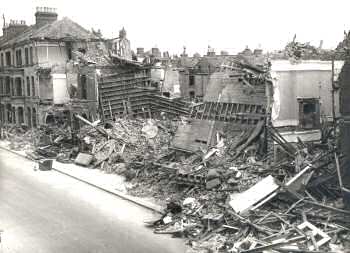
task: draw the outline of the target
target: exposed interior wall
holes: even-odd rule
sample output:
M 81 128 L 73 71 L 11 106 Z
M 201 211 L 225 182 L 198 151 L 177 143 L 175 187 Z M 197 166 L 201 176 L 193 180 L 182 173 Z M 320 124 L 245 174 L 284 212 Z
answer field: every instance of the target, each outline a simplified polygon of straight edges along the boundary
M 46 43 L 44 44 L 38 44 L 36 50 L 37 48 L 37 53 L 38 61 L 39 65 L 47 66 L 51 66 L 59 64 L 65 64 L 68 59 L 67 50 L 65 46 L 64 45 L 60 45 L 57 43 Z
M 53 99 L 53 86 L 52 79 L 50 75 L 40 75 L 39 80 L 39 95 L 41 99 Z
M 53 96 L 53 103 L 56 104 L 63 104 L 68 103 L 70 98 L 69 95 L 67 84 L 66 75 L 64 74 L 52 74 L 52 78 Z
M 271 73 L 273 80 L 273 93 L 272 120 L 273 125 L 277 127 L 284 126 L 299 126 L 299 104 L 297 98 L 318 98 L 320 105 L 320 116 L 326 119 L 330 119 L 332 115 L 332 100 L 331 95 L 332 85 L 331 81 L 332 73 L 330 61 L 304 61 L 298 64 L 293 64 L 288 61 L 272 61 L 272 69 Z M 335 92 L 335 110 L 337 115 L 339 115 L 339 94 Z M 336 62 L 335 67 L 335 72 L 339 73 L 343 62 Z
M 79 69 L 78 82 L 78 98 L 83 100 L 82 93 L 83 86 L 82 81 L 82 76 L 85 76 L 86 84 L 86 99 L 88 100 L 97 101 L 98 99 L 98 91 L 97 89 L 98 85 L 96 75 L 96 69 L 94 68 L 84 67 Z
M 180 88 L 181 96 L 184 97 L 189 97 L 189 92 L 188 88 L 189 84 L 189 75 L 188 70 L 179 70 L 179 74 Z
M 215 72 L 210 76 L 207 88 L 203 100 L 206 102 L 221 102 L 230 103 L 253 104 L 262 105 L 266 104 L 266 89 L 265 85 L 254 86 L 253 88 L 243 84 L 242 82 L 239 82 L 238 77 L 230 77 L 230 72 Z
M 96 85 L 95 80 L 96 82 L 95 77 L 93 73 L 89 73 L 87 76 L 87 99 L 90 100 L 97 100 L 97 96 L 95 86 Z
M 180 74 L 178 70 L 177 69 L 169 68 L 165 71 L 163 86 L 162 92 L 168 92 L 170 93 L 170 97 L 177 97 L 181 96 L 180 85 Z
M 194 75 L 195 81 L 195 92 L 196 96 L 204 97 L 205 93 L 208 83 L 209 75 L 207 74 L 196 74 Z
M 164 79 L 165 74 L 165 70 L 161 67 L 159 66 L 154 68 L 153 67 L 150 71 L 151 75 L 151 80 L 155 82 L 162 82 Z
M 180 82 L 180 86 L 181 96 L 184 97 L 191 97 L 190 93 L 194 94 L 194 96 L 199 97 L 203 97 L 205 94 L 209 80 L 209 75 L 207 74 L 199 74 L 191 73 L 187 70 L 181 70 L 180 73 L 180 79 L 179 77 Z M 193 79 L 193 83 L 191 83 L 191 78 Z

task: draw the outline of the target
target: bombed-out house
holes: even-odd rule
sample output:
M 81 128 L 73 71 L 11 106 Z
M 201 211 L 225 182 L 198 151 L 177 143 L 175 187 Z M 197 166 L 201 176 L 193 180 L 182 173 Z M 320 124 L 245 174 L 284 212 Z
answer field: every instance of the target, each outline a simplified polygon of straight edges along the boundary
M 238 60 L 237 58 L 225 62 L 219 70 L 211 74 L 209 78 L 203 101 L 194 105 L 191 110 L 189 123 L 179 127 L 173 142 L 173 148 L 186 151 L 194 152 L 200 149 L 205 149 L 216 145 L 222 136 L 227 135 L 238 136 L 244 133 L 255 131 L 257 134 L 261 132 L 265 123 L 267 103 L 268 102 L 266 89 L 272 86 L 267 72 L 264 70 L 264 66 L 258 64 L 254 65 L 242 59 Z
M 278 129 L 282 137 L 288 142 L 294 143 L 298 142 L 298 138 L 303 141 L 317 141 L 321 139 L 322 125 L 328 124 L 333 121 L 333 117 L 339 116 L 339 95 L 337 90 L 333 89 L 333 80 L 337 80 L 338 75 L 343 65 L 342 61 L 300 60 L 274 60 L 270 61 L 264 56 L 256 57 L 255 53 L 247 49 L 242 54 L 222 63 L 220 70 L 210 74 L 203 101 L 193 106 L 191 112 L 191 118 L 188 124 L 180 126 L 173 143 L 175 149 L 194 151 L 215 145 L 218 141 L 217 134 L 229 133 L 235 136 L 240 136 L 256 126 L 256 131 L 261 131 L 259 124 L 267 118 L 266 125 Z M 275 143 L 276 151 L 278 151 L 279 144 Z
M 183 102 L 174 100 L 161 95 L 160 82 L 163 78 L 161 69 L 157 66 L 156 62 L 148 61 L 140 62 L 133 58 L 131 49 L 130 42 L 126 37 L 126 32 L 124 28 L 119 32 L 119 37 L 108 42 L 107 54 L 102 50 L 99 55 L 88 57 L 88 55 L 81 55 L 80 61 L 80 65 L 90 71 L 89 79 L 95 79 L 98 84 L 98 93 L 100 113 L 103 120 L 112 120 L 121 116 L 138 117 L 138 116 L 145 117 L 162 112 L 168 113 L 176 115 L 183 114 L 188 114 L 188 109 Z M 152 54 L 156 57 L 160 56 L 159 50 L 153 49 Z M 144 55 L 146 59 L 148 55 Z
M 192 57 L 188 57 L 185 47 L 180 58 L 171 65 L 173 66 L 168 66 L 165 71 L 164 85 L 164 90 L 173 96 L 181 96 L 181 97 L 193 100 L 197 99 L 202 100 L 206 93 L 207 88 L 212 74 L 221 70 L 229 65 L 235 60 L 241 60 L 243 59 L 255 64 L 256 62 L 262 63 L 264 60 L 261 49 L 256 49 L 253 51 L 247 48 L 242 52 L 237 55 L 229 55 L 226 51 L 221 51 L 220 54 L 216 54 L 215 49 L 209 46 L 206 55 L 202 56 L 196 54 Z
M 88 118 L 94 117 L 97 109 L 97 90 L 93 82 L 88 80 L 87 76 L 79 74 L 79 66 L 74 63 L 74 52 L 85 53 L 90 50 L 96 50 L 102 39 L 68 18 L 59 19 L 55 9 L 43 7 L 38 7 L 35 14 L 36 24 L 28 25 L 23 21 L 12 21 L 4 23 L 3 35 L 0 39 L 0 120 L 5 124 L 27 125 L 29 127 L 54 121 L 54 112 L 58 110 L 64 112 L 71 110 L 79 112 Z
M 336 81 L 339 73 L 343 65 L 343 61 L 335 61 L 332 68 L 332 61 L 310 60 L 301 60 L 296 62 L 288 60 L 273 60 L 271 63 L 271 73 L 273 84 L 273 91 L 272 98 L 273 102 L 271 119 L 273 127 L 278 127 L 285 139 L 291 142 L 297 142 L 297 137 L 304 141 L 315 141 L 321 139 L 321 125 L 333 121 L 333 116 L 339 117 L 339 95 L 337 90 L 333 90 L 332 80 Z

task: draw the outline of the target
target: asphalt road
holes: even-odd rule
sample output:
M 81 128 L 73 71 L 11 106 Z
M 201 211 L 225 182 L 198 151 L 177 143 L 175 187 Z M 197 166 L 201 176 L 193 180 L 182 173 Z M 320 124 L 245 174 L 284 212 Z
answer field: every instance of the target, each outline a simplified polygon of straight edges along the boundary
M 95 253 L 99 252 L 128 253 L 134 252 L 147 253 L 185 252 L 184 240 L 173 239 L 166 235 L 156 235 L 149 229 L 143 226 L 143 222 L 154 218 L 158 215 L 143 208 L 54 171 L 34 171 L 34 163 L 16 155 L 0 149 L 0 230 L 4 231 L 1 236 L 0 253 L 18 252 L 23 253 Z

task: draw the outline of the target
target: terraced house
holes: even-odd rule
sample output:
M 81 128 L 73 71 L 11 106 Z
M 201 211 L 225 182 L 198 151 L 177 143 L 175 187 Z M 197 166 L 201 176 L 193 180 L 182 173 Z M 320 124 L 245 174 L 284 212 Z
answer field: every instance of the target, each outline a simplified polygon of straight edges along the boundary
M 97 50 L 98 44 L 102 39 L 98 36 L 88 31 L 68 18 L 59 19 L 55 9 L 44 7 L 37 7 L 35 15 L 36 23 L 29 26 L 23 21 L 12 20 L 8 23 L 4 23 L 3 34 L 0 38 L 0 121 L 6 125 L 14 124 L 35 127 L 46 122 L 52 107 L 56 106 L 63 108 L 69 104 L 73 106 L 76 105 L 88 114 L 97 108 L 97 88 L 94 81 L 90 83 L 86 77 L 80 73 L 79 67 L 74 61 L 74 52 L 84 53 L 89 50 Z

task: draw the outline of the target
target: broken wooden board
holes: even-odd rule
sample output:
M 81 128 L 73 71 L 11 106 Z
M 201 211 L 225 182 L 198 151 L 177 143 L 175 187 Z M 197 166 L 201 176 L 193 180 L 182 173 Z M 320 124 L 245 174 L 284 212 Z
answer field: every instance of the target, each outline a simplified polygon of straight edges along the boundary
M 319 247 L 323 245 L 332 239 L 324 232 L 312 224 L 306 221 L 305 222 L 297 226 L 299 229 L 306 233 L 310 232 L 315 239 L 316 241 L 315 240 L 316 247 Z M 309 250 L 317 250 L 314 245 L 310 245 Z
M 237 193 L 230 196 L 231 200 L 229 203 L 235 212 L 239 213 L 243 213 L 250 210 L 261 202 L 268 198 L 272 194 L 280 187 L 276 184 L 275 179 L 270 175 L 269 175 L 253 186 L 247 190 L 241 193 Z
M 312 165 L 310 164 L 308 165 L 296 175 L 287 182 L 285 186 L 286 186 L 288 190 L 295 192 L 299 191 L 302 187 L 303 183 L 303 181 L 305 178 L 305 174 L 308 173 L 309 173 L 309 171 L 312 167 Z
M 178 149 L 183 150 L 191 152 L 195 152 L 202 149 L 208 149 L 206 148 L 212 144 L 213 129 L 212 131 L 214 121 L 202 120 L 197 119 L 193 119 L 189 124 L 185 125 L 180 125 L 178 128 L 172 143 L 172 149 Z

